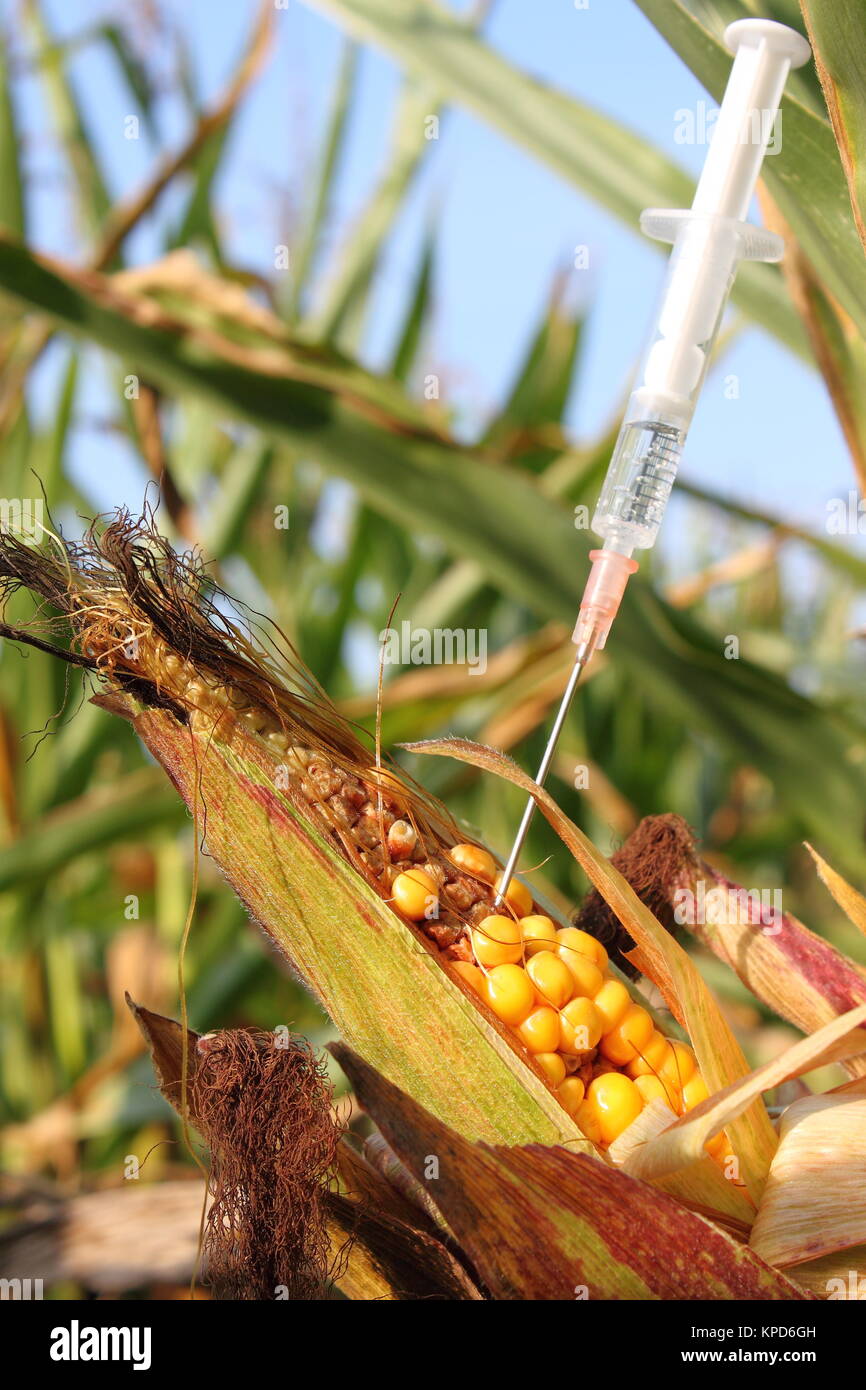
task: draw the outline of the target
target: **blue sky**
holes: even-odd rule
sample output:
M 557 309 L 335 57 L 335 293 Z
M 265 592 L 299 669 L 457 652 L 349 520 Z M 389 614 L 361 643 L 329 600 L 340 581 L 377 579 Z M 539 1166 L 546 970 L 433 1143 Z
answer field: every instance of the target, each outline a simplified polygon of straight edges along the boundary
M 635 367 L 660 285 L 664 261 L 645 241 L 472 116 L 456 110 L 449 117 L 394 231 L 379 284 L 366 354 L 374 365 L 388 349 L 429 219 L 435 215 L 439 241 L 432 351 L 461 407 L 462 427 L 469 431 L 501 400 L 556 272 L 569 265 L 576 243 L 590 246 L 590 270 L 572 272 L 572 293 L 589 313 L 583 360 L 568 419 L 577 436 L 589 436 L 609 420 Z M 758 330 L 748 329 L 708 381 L 687 447 L 687 475 L 818 530 L 823 528 L 826 498 L 846 494 L 853 483 L 845 445 L 819 376 Z M 486 27 L 487 40 L 509 59 L 636 130 L 695 172 L 705 151 L 676 143 L 677 111 L 707 100 L 704 91 L 630 0 L 589 0 L 589 9 L 576 9 L 571 0 L 499 0 Z M 315 10 L 293 0 L 278 14 L 276 50 L 238 119 L 219 191 L 220 214 L 234 260 L 269 272 L 287 198 L 302 201 L 341 51 L 341 31 Z M 123 139 L 123 118 L 136 109 L 104 48 L 84 45 L 71 68 L 114 195 L 129 193 L 148 175 L 159 152 L 144 135 L 136 142 Z M 400 73 L 385 56 L 365 50 L 351 138 L 341 170 L 331 243 L 339 247 L 383 164 Z M 162 11 L 186 34 L 204 96 L 214 96 L 232 68 L 256 7 L 231 0 L 165 0 Z M 22 85 L 29 166 L 36 179 L 31 235 L 37 244 L 64 257 L 78 251 L 60 178 L 62 166 L 48 141 L 44 114 L 31 81 Z M 141 474 L 115 443 L 84 427 L 75 438 L 73 464 L 102 505 L 141 500 Z M 108 0 L 44 0 L 45 12 L 55 33 L 78 33 L 100 18 L 131 15 Z M 181 196 L 173 192 L 128 244 L 130 259 L 146 262 L 159 246 L 155 228 L 176 216 Z M 182 137 L 185 122 L 176 102 L 160 102 L 164 143 L 172 148 Z M 95 367 L 85 389 L 83 415 L 101 416 L 110 407 Z M 675 569 L 683 535 L 683 513 L 668 526 L 666 552 Z M 740 379 L 739 400 L 726 399 L 722 378 L 732 372 Z M 153 42 L 140 11 L 130 19 L 142 42 Z

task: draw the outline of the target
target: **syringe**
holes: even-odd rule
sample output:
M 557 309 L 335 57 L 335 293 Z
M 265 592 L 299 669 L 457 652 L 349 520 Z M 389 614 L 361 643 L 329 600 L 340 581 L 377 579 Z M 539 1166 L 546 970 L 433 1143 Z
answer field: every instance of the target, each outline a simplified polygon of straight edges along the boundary
M 590 551 L 591 569 L 574 632 L 575 662 L 536 777 L 539 786 L 545 782 L 580 677 L 595 650 L 603 648 L 631 574 L 639 568 L 632 552 L 654 545 L 733 282 L 740 260 L 779 261 L 785 247 L 780 237 L 745 220 L 774 126 L 788 72 L 809 61 L 809 43 L 794 29 L 769 20 L 743 18 L 725 30 L 725 43 L 735 58 L 691 210 L 645 210 L 640 228 L 649 236 L 673 244 L 656 323 L 632 393 L 593 518 L 592 529 L 604 542 L 602 549 Z M 536 804 L 530 797 L 497 889 L 497 904 L 503 899 L 518 861 Z

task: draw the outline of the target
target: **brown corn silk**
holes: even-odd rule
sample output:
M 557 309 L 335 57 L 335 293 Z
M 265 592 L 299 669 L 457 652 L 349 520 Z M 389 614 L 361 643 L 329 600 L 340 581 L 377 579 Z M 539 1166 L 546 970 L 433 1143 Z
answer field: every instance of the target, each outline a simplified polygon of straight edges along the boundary
M 341 1130 L 334 1120 L 326 1071 L 304 1040 L 250 1030 L 226 1030 L 200 1037 L 196 1045 L 197 1060 L 191 1085 L 190 1108 L 211 1152 L 210 1188 L 213 1198 L 205 1227 L 203 1250 L 205 1279 L 225 1299 L 310 1299 L 322 1296 L 328 1276 L 331 1245 L 322 1198 L 332 1182 Z

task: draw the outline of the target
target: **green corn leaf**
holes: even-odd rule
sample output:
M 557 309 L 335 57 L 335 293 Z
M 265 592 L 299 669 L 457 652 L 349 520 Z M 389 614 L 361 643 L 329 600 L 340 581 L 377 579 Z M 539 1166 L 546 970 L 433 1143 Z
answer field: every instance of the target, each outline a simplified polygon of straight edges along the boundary
M 0 226 L 13 235 L 24 238 L 25 230 L 25 216 L 24 195 L 20 164 L 20 139 L 9 73 L 5 44 L 0 41 Z
M 386 48 L 403 66 L 432 83 L 444 99 L 465 107 L 530 152 L 636 230 L 641 212 L 648 206 L 681 207 L 690 205 L 694 187 L 687 174 L 634 132 L 527 75 L 494 52 L 457 15 L 432 0 L 306 0 L 346 26 L 353 34 Z M 802 355 L 810 356 L 804 335 L 777 268 L 749 262 L 740 268 L 733 297 L 745 313 Z
M 371 505 L 402 526 L 436 535 L 450 552 L 481 564 L 489 580 L 544 618 L 573 623 L 583 588 L 588 540 L 565 507 L 545 495 L 529 477 L 430 430 L 421 411 L 393 385 L 336 356 L 309 352 L 286 339 L 282 373 L 274 367 L 274 341 L 267 339 L 266 371 L 253 354 L 224 356 L 198 338 L 194 328 L 142 322 L 133 302 L 116 300 L 106 282 L 49 268 L 22 248 L 0 236 L 0 286 L 122 356 L 169 391 L 197 395 L 306 454 L 312 451 L 323 468 L 352 482 Z M 610 646 L 610 657 L 662 708 L 677 715 L 686 727 L 707 731 L 768 776 L 783 804 L 820 848 L 856 875 L 862 856 L 860 828 L 866 781 L 862 752 L 866 735 L 860 723 L 837 712 L 823 709 L 756 664 L 726 658 L 723 639 L 663 602 L 639 580 L 629 587 Z
M 802 7 L 816 62 L 848 186 L 854 218 L 861 241 L 866 247 L 866 171 L 863 166 L 866 155 L 866 88 L 863 81 L 866 68 L 866 29 L 862 4 L 855 0 L 803 0 Z

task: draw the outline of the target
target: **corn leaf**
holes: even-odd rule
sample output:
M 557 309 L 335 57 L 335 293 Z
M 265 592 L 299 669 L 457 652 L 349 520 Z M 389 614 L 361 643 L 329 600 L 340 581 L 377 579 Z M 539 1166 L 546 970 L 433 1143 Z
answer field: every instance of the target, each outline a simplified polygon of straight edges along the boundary
M 136 837 L 158 825 L 170 824 L 183 818 L 175 801 L 156 769 L 144 767 L 109 786 L 91 788 L 82 796 L 45 815 L 19 837 L 0 849 L 0 892 L 22 885 L 42 883 L 75 857 L 101 849 L 119 840 Z
M 333 1048 L 361 1103 L 414 1176 L 423 1183 L 494 1298 L 511 1300 L 638 1299 L 797 1299 L 803 1296 L 796 1286 L 711 1222 L 691 1213 L 664 1194 L 591 1157 L 560 1147 L 473 1145 L 441 1123 L 345 1047 Z
M 303 301 L 320 243 L 328 228 L 334 192 L 334 182 L 346 141 L 355 92 L 358 64 L 357 45 L 346 43 L 343 49 L 338 73 L 333 87 L 325 134 L 316 160 L 315 181 L 304 223 L 292 261 L 290 306 L 292 317 L 296 317 Z
M 312 338 L 343 341 L 354 347 L 367 294 L 389 232 L 402 206 L 408 190 L 431 144 L 425 136 L 427 118 L 437 111 L 438 96 L 427 85 L 411 82 L 406 84 L 395 113 L 393 144 L 384 173 L 354 227 L 328 281 L 323 304 L 309 315 L 303 326 Z
M 866 898 L 856 890 L 815 851 L 812 846 L 807 844 L 807 848 L 815 863 L 820 877 L 838 905 L 853 924 L 866 935 Z M 866 991 L 866 976 L 862 982 Z
M 820 1259 L 799 1264 L 787 1271 L 791 1279 L 819 1297 L 831 1301 L 866 1301 L 866 1280 L 861 1273 L 866 1267 L 866 1245 L 860 1245 Z
M 430 428 L 427 417 L 393 385 L 335 357 L 305 349 L 287 338 L 279 347 L 270 332 L 254 351 L 216 333 L 212 314 L 205 330 L 156 308 L 150 297 L 117 294 L 105 278 L 53 268 L 0 235 L 0 286 L 125 358 L 169 391 L 194 395 L 309 454 L 328 470 L 351 481 L 378 511 L 415 532 L 420 520 L 450 550 L 482 565 L 487 578 L 547 618 L 573 623 L 583 585 L 579 555 L 589 547 L 567 507 L 548 497 L 519 470 L 496 464 Z M 770 778 L 786 808 L 852 872 L 863 861 L 859 825 L 866 788 L 866 772 L 855 756 L 866 740 L 863 729 L 794 692 L 780 678 L 744 660 L 726 661 L 721 640 L 663 602 L 638 578 L 626 593 L 610 654 L 648 695 L 690 727 L 708 729 Z M 244 322 L 247 341 L 254 331 Z
M 408 745 L 413 751 L 453 757 L 499 775 L 534 796 L 538 806 L 597 889 L 638 944 L 643 958 L 642 967 L 661 989 L 670 1008 L 687 1030 L 708 1088 L 711 1092 L 737 1083 L 748 1071 L 745 1058 L 713 997 L 687 953 L 670 936 L 637 896 L 622 875 L 604 858 L 583 833 L 559 809 L 553 799 L 503 755 L 465 740 L 451 739 Z M 743 1180 L 754 1201 L 759 1200 L 776 1146 L 776 1137 L 758 1090 L 750 1103 L 733 1116 L 729 1134 L 740 1163 Z
M 781 1118 L 779 1148 L 775 1156 L 765 1194 L 749 1240 L 752 1249 L 773 1266 L 786 1267 L 836 1254 L 866 1241 L 866 1094 L 861 1083 L 856 1089 L 807 1098 L 790 1105 Z
M 13 235 L 23 238 L 25 230 L 25 211 L 20 159 L 21 146 L 17 118 L 10 81 L 6 45 L 0 39 L 0 225 Z
M 742 912 L 703 913 L 707 921 L 691 920 L 697 915 L 682 913 L 683 925 L 737 974 L 755 997 L 807 1034 L 866 1000 L 866 975 L 855 963 L 789 913 L 775 912 L 765 921 L 753 922 Z M 721 890 L 726 896 L 744 891 L 706 864 L 700 864 L 692 874 L 684 876 L 680 885 L 696 897 L 701 879 L 708 890 Z M 853 1057 L 844 1064 L 854 1076 L 866 1072 L 866 1058 Z M 826 866 L 828 886 L 840 892 L 843 881 Z M 853 891 L 845 884 L 849 905 Z
M 443 97 L 469 109 L 588 194 L 636 230 L 642 210 L 648 206 L 689 206 L 694 188 L 687 175 L 639 135 L 514 67 L 483 42 L 462 19 L 432 0 L 306 0 L 341 22 L 355 35 L 385 47 L 403 66 L 431 81 Z M 741 308 L 796 351 L 807 354 L 803 332 L 788 301 L 782 280 L 775 267 L 750 263 L 740 269 L 733 296 Z
M 866 248 L 866 172 L 863 165 L 866 152 L 866 96 L 863 83 L 866 48 L 862 5 L 856 0 L 802 0 L 802 9 L 849 190 L 852 210 L 861 241 Z
M 844 434 L 858 477 L 861 493 L 866 493 L 866 351 L 863 338 L 856 325 L 831 294 L 827 293 L 769 195 L 765 194 L 760 200 L 767 225 L 785 240 L 787 249 L 782 269 L 792 297 L 808 333 L 818 367 L 824 379 Z

